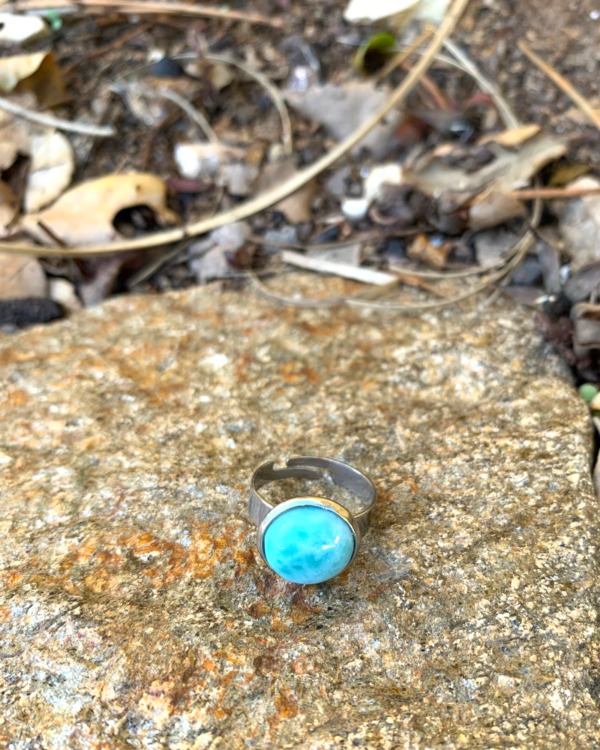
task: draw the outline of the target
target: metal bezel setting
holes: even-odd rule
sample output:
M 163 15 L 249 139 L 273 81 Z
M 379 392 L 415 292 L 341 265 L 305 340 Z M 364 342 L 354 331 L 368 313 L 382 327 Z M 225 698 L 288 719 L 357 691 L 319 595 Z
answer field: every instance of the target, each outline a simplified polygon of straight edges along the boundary
M 354 548 L 352 556 L 345 569 L 353 562 L 360 546 L 361 536 L 360 530 L 352 514 L 345 508 L 334 501 L 324 498 L 307 496 L 309 497 L 298 497 L 289 499 L 278 504 L 268 513 L 259 525 L 257 531 L 257 546 L 260 554 L 265 563 L 270 566 L 264 552 L 264 536 L 267 529 L 272 522 L 276 518 L 292 508 L 305 506 L 319 507 L 334 513 L 343 519 L 348 525 L 353 533 L 354 541 Z

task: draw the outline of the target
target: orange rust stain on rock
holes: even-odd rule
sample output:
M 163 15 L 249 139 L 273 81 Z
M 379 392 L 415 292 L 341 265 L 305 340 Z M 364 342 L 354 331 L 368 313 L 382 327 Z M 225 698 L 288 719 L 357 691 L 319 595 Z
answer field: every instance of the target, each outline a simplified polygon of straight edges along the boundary
M 298 587 L 291 597 L 290 610 L 290 614 L 292 621 L 296 624 L 303 624 L 312 614 L 320 614 L 322 610 L 322 606 L 320 605 L 315 606 L 308 603 L 306 599 L 307 593 L 310 595 L 303 587 Z
M 299 363 L 291 361 L 280 366 L 279 370 L 282 380 L 287 383 L 295 383 L 307 379 L 314 383 L 319 382 L 319 376 L 310 366 L 301 367 Z
M 167 681 L 163 682 L 155 681 L 143 695 L 138 703 L 138 711 L 151 720 L 157 728 L 162 729 L 168 721 L 173 711 L 174 707 L 171 695 L 174 685 L 172 681 Z
M 3 586 L 1 587 L 10 589 L 15 587 L 23 578 L 23 573 L 17 570 L 10 570 L 8 571 L 0 572 L 0 584 Z
M 257 362 L 256 358 L 248 352 L 244 352 L 239 359 L 235 367 L 235 373 L 237 381 L 240 382 L 248 380 L 249 375 L 248 370 L 249 367 Z
M 415 493 L 419 492 L 419 486 L 413 479 L 409 478 L 405 480 L 405 483 L 408 484 L 409 488 L 411 492 Z
M 292 668 L 294 672 L 299 675 L 305 675 L 313 672 L 317 669 L 315 663 L 313 659 L 305 655 L 301 655 L 292 663 Z
M 328 337 L 338 332 L 341 328 L 341 323 L 336 319 L 329 319 L 318 324 L 314 324 L 307 321 L 301 321 L 300 326 L 302 329 L 311 335 L 318 336 L 326 336 Z
M 16 389 L 8 392 L 2 402 L 2 407 L 7 406 L 8 408 L 21 406 L 25 404 L 30 398 L 28 394 L 24 390 L 20 389 Z
M 5 605 L 1 605 L 3 606 L 0 606 L 0 622 L 4 623 L 8 622 L 12 619 L 11 616 L 9 607 Z
M 282 688 L 278 696 L 276 696 L 274 702 L 276 711 L 279 718 L 294 718 L 298 713 L 298 696 L 292 689 Z

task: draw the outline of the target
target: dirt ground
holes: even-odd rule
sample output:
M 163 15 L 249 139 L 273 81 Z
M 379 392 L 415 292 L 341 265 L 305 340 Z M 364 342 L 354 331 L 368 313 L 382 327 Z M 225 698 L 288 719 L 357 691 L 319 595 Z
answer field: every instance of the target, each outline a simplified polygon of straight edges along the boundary
M 579 147 L 577 153 L 579 159 L 591 162 L 597 169 L 600 165 L 600 136 L 594 128 L 574 124 L 567 114 L 573 105 L 564 94 L 527 60 L 517 45 L 521 39 L 562 74 L 588 99 L 600 103 L 600 2 L 596 0 L 527 0 L 520 2 L 513 0 L 474 0 L 468 7 L 456 37 L 469 51 L 472 58 L 502 90 L 523 122 L 534 122 L 562 133 L 577 133 Z

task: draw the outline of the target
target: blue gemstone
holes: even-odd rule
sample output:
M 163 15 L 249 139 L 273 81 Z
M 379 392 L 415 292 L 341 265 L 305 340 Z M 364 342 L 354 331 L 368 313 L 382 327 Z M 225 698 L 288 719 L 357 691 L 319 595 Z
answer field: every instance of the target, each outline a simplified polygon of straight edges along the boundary
M 264 553 L 269 566 L 281 577 L 292 582 L 302 584 L 313 584 L 323 582 L 339 574 L 347 567 L 354 553 L 355 539 L 350 525 L 334 511 L 321 507 L 305 505 L 293 507 L 277 516 L 268 526 L 263 537 Z

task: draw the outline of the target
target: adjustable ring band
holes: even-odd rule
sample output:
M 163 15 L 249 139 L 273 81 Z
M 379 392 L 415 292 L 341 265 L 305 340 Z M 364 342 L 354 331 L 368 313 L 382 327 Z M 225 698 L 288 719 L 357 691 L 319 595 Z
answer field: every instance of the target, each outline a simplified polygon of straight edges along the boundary
M 288 458 L 286 468 L 276 469 L 272 460 L 257 468 L 252 477 L 248 511 L 258 528 L 257 545 L 261 556 L 273 571 L 287 580 L 301 584 L 321 583 L 334 577 L 347 568 L 357 554 L 361 541 L 369 526 L 371 513 L 376 501 L 376 490 L 370 479 L 358 470 L 344 463 L 330 459 L 315 457 Z M 355 515 L 337 502 L 321 497 L 295 497 L 275 505 L 258 492 L 265 484 L 285 478 L 328 479 L 357 496 L 362 502 L 363 508 Z

